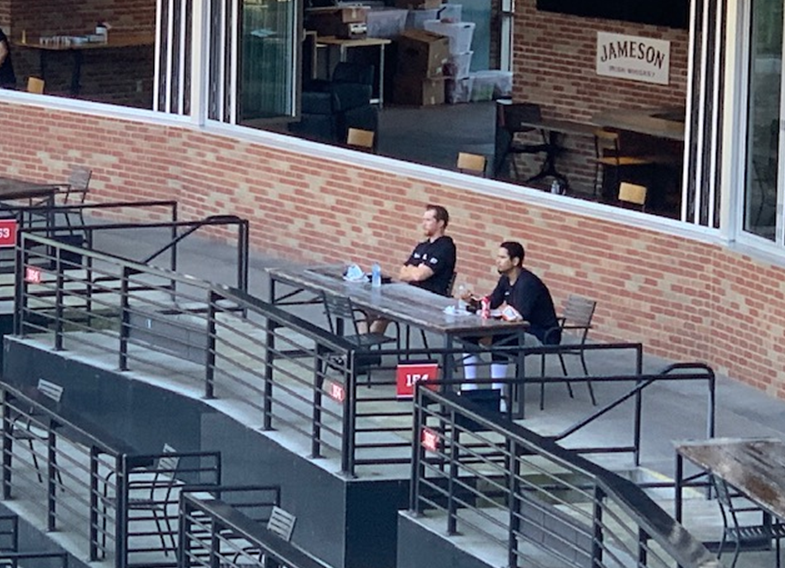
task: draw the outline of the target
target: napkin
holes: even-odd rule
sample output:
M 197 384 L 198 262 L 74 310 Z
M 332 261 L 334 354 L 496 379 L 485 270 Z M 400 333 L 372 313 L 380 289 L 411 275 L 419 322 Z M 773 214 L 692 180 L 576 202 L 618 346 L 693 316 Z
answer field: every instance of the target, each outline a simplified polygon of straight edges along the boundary
M 348 281 L 358 282 L 359 281 L 365 281 L 366 279 L 365 273 L 363 271 L 357 264 L 352 264 L 348 266 L 344 275 L 344 279 Z

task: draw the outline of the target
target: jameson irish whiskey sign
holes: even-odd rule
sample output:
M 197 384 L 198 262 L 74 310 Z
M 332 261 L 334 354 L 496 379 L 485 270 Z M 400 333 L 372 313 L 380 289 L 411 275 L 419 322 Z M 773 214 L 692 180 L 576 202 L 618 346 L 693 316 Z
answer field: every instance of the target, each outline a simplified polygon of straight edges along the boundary
M 670 42 L 665 40 L 603 32 L 597 32 L 596 75 L 606 76 L 643 82 L 667 85 L 669 81 L 669 62 Z

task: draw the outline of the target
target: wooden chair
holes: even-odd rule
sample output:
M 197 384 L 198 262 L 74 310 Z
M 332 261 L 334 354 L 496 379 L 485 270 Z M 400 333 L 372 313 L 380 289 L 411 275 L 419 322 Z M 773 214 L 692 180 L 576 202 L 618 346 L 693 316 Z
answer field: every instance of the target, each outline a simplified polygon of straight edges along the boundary
M 622 182 L 619 187 L 618 200 L 621 204 L 633 206 L 643 211 L 645 210 L 647 195 L 647 188 L 644 186 L 626 182 Z
M 559 332 L 561 336 L 561 345 L 574 346 L 574 349 L 565 350 L 558 352 L 561 368 L 565 377 L 569 376 L 564 357 L 568 355 L 579 356 L 584 375 L 588 378 L 589 374 L 585 358 L 585 351 L 583 347 L 587 340 L 588 333 L 592 326 L 592 321 L 596 308 L 596 301 L 576 295 L 570 295 L 564 304 L 558 327 L 551 329 L 546 335 L 546 344 L 549 334 Z M 592 403 L 595 407 L 597 403 L 591 382 L 586 381 Z M 540 410 L 544 409 L 544 393 L 545 383 L 540 384 Z M 543 352 L 541 359 L 541 368 L 544 375 L 545 372 L 546 354 Z M 571 385 L 566 382 L 570 398 L 575 398 Z
M 462 173 L 467 173 L 482 176 L 484 177 L 486 168 L 486 157 L 478 154 L 459 152 L 457 162 L 457 169 Z
M 44 92 L 45 84 L 44 80 L 36 77 L 29 77 L 27 84 L 27 92 L 37 94 L 43 94 Z
M 620 180 L 620 169 L 625 168 L 653 165 L 656 161 L 650 157 L 642 156 L 625 155 L 620 145 L 620 133 L 601 129 L 594 131 L 595 155 L 595 173 L 594 194 L 596 198 L 600 188 L 605 186 L 606 173 L 608 169 L 612 169 L 613 177 L 612 189 L 616 188 Z
M 349 128 L 347 136 L 347 145 L 360 150 L 372 152 L 374 149 L 374 145 L 375 133 L 372 131 L 354 128 Z

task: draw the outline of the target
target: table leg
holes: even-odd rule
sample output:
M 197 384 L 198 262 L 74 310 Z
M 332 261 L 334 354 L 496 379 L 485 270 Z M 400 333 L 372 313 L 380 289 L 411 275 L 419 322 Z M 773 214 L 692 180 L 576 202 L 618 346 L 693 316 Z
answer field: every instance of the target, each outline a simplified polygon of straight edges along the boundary
M 40 77 L 44 82 L 46 79 L 46 73 L 47 59 L 48 55 L 46 49 L 40 49 L 39 52 L 39 69 Z
M 385 60 L 385 44 L 380 44 L 379 47 L 380 54 L 379 57 L 379 67 L 378 74 L 379 72 L 378 89 L 378 105 L 379 109 L 383 109 L 384 90 L 383 92 L 384 86 Z
M 539 172 L 525 181 L 529 182 L 538 181 L 546 177 L 552 177 L 560 181 L 564 189 L 568 189 L 569 185 L 567 177 L 558 172 L 556 165 L 557 156 L 560 149 L 558 145 L 558 132 L 550 130 L 547 137 L 548 141 L 546 149 L 546 155 Z
M 443 357 L 443 381 L 451 381 L 453 378 L 454 361 L 450 351 L 452 344 L 452 336 L 449 334 L 445 334 L 445 351 Z M 447 385 L 443 388 L 446 391 L 454 390 L 452 386 Z
M 81 76 L 81 70 L 83 58 L 82 50 L 76 49 L 72 50 L 74 59 L 73 64 L 72 77 L 70 91 L 72 95 L 79 95 L 81 88 L 80 82 Z

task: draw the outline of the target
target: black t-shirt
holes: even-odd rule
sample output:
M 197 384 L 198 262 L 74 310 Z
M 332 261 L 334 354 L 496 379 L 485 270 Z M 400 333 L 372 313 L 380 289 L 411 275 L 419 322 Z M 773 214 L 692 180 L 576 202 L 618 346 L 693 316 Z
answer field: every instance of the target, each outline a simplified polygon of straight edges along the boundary
M 548 331 L 558 326 L 558 322 L 555 312 L 553 301 L 549 290 L 539 277 L 524 268 L 512 286 L 507 276 L 502 276 L 490 296 L 490 308 L 496 308 L 505 302 L 516 309 L 530 325 L 529 332 L 544 343 Z M 562 338 L 560 332 L 551 332 L 547 338 L 549 344 L 558 344 Z
M 10 43 L 7 37 L 1 29 L 0 32 L 0 43 L 4 43 L 8 53 L 2 64 L 0 64 L 0 86 L 16 86 L 16 79 L 11 59 L 10 48 Z
M 456 261 L 456 247 L 451 237 L 443 235 L 432 242 L 428 240 L 422 242 L 417 245 L 409 258 L 404 264 L 407 265 L 418 266 L 424 263 L 435 273 L 429 278 L 421 282 L 410 282 L 412 284 L 440 295 L 447 296 L 449 284 L 455 269 Z

